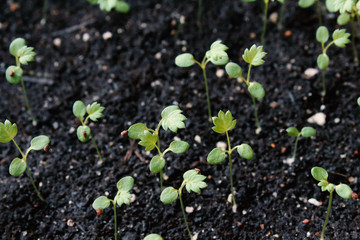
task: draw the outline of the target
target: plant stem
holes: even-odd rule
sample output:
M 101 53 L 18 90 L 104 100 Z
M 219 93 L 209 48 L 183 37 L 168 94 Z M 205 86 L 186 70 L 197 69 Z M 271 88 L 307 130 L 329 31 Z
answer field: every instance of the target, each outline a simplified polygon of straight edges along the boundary
M 257 106 L 255 100 L 255 99 L 250 93 L 252 100 L 254 109 L 254 113 L 257 129 L 257 130 L 261 130 L 261 126 L 259 122 L 258 115 Z
M 211 120 L 211 109 L 210 100 L 208 86 L 206 73 L 205 66 L 201 66 L 203 73 L 204 80 L 205 84 L 206 95 L 208 110 L 208 116 L 210 122 Z
M 161 170 L 159 174 L 160 174 L 160 183 L 161 193 L 163 189 L 163 170 Z
M 231 188 L 232 202 L 235 209 L 236 207 L 236 205 L 234 193 L 233 181 L 232 174 L 232 161 L 231 156 L 232 150 L 231 148 L 229 136 L 227 131 L 226 130 L 226 134 L 228 145 L 228 147 L 229 151 L 228 149 L 229 161 L 229 170 L 230 180 Z
M 115 232 L 114 231 L 115 240 L 117 240 L 117 220 L 116 207 L 116 203 L 114 200 L 113 204 L 114 208 L 114 230 Z
M 47 20 L 47 14 L 48 4 L 48 0 L 44 0 L 43 4 L 42 13 L 42 18 L 40 23 L 42 24 L 40 25 L 45 25 L 45 24 Z
M 325 75 L 325 70 L 322 70 L 322 83 L 323 91 L 321 93 L 322 96 L 325 96 L 326 94 L 326 90 Z
M 317 12 L 319 24 L 319 26 L 322 26 L 322 15 L 321 4 L 319 0 L 315 1 L 317 2 Z
M 356 28 L 354 21 L 354 17 L 352 15 L 350 19 L 350 20 L 352 28 L 352 41 L 351 41 L 354 57 L 354 61 L 357 62 L 358 62 L 358 54 L 357 52 L 355 40 Z
M 181 189 L 179 189 L 179 198 L 181 206 L 183 216 L 184 220 L 189 236 L 190 236 L 190 240 L 193 240 L 193 238 L 190 230 L 189 227 L 186 217 L 183 203 L 181 195 Z
M 331 191 L 330 194 L 329 201 L 328 205 L 326 218 L 324 224 L 323 228 L 322 229 L 321 236 L 320 240 L 324 240 L 325 234 L 325 229 L 329 219 L 331 208 L 332 203 L 333 191 Z
M 25 104 L 29 114 L 32 119 L 32 125 L 35 126 L 37 125 L 37 122 L 32 112 L 27 95 L 26 88 L 25 90 L 25 85 L 21 77 L 20 81 L 22 86 L 23 95 L 24 95 Z
M 297 146 L 300 135 L 299 134 L 296 138 L 295 143 L 293 154 L 292 157 L 294 161 L 295 159 L 297 150 Z
M 261 36 L 261 45 L 264 45 L 264 39 L 266 30 L 267 22 L 268 8 L 269 0 L 264 0 L 265 5 L 264 10 L 264 18 L 262 31 Z
M 36 186 L 33 179 L 29 168 L 27 162 L 26 165 L 26 172 L 29 177 L 32 184 L 35 190 L 37 195 L 41 201 L 45 201 L 40 192 Z
M 283 1 L 285 2 L 283 2 L 281 7 L 279 16 L 278 29 L 281 30 L 283 29 L 282 21 L 285 8 L 285 6 L 286 0 Z
M 99 158 L 99 162 L 100 164 L 103 163 L 102 157 L 98 147 L 91 133 L 90 132 L 90 137 L 95 148 L 97 152 Z
M 198 5 L 197 20 L 197 25 L 199 30 L 199 34 L 203 33 L 202 32 L 202 26 L 201 22 L 202 14 L 202 0 L 198 0 Z

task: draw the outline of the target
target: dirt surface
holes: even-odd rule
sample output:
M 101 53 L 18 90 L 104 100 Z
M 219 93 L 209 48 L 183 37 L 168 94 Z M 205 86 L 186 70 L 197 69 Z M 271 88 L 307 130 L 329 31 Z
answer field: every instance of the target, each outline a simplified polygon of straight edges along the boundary
M 314 39 L 318 24 L 315 9 L 300 9 L 294 1 L 288 1 L 284 18 L 284 29 L 280 32 L 275 24 L 269 23 L 264 49 L 267 53 L 264 65 L 252 68 L 252 79 L 262 83 L 266 90 L 266 96 L 258 103 L 260 121 L 263 128 L 260 134 L 256 134 L 252 103 L 244 85 L 220 73 L 223 68 L 209 64 L 207 69 L 213 115 L 220 110 L 230 110 L 237 121 L 235 129 L 230 132 L 232 145 L 247 143 L 254 147 L 255 159 L 245 160 L 234 154 L 234 181 L 238 211 L 233 213 L 227 199 L 230 192 L 227 162 L 211 167 L 206 161 L 207 154 L 220 142 L 226 142 L 226 137 L 213 132 L 207 118 L 206 99 L 201 71 L 197 66 L 181 70 L 173 63 L 176 56 L 186 50 L 194 54 L 195 58 L 201 59 L 212 42 L 220 38 L 229 48 L 228 53 L 231 60 L 239 63 L 246 72 L 248 66 L 240 59 L 244 49 L 259 43 L 262 21 L 261 4 L 229 0 L 204 1 L 201 33 L 196 25 L 197 1 L 129 0 L 131 11 L 127 14 L 112 12 L 107 14 L 85 1 L 50 1 L 46 26 L 40 25 L 42 1 L 33 1 L 21 1 L 19 10 L 11 11 L 6 1 L 1 1 L 0 28 L 1 122 L 7 119 L 18 124 L 19 131 L 16 140 L 22 149 L 26 148 L 32 138 L 43 133 L 51 138 L 51 151 L 30 152 L 28 161 L 36 183 L 46 200 L 45 204 L 38 199 L 27 176 L 11 177 L 8 170 L 11 160 L 20 155 L 13 144 L 1 144 L 0 185 L 0 230 L 2 239 L 113 239 L 113 212 L 108 208 L 99 219 L 91 206 L 96 197 L 106 194 L 113 198 L 116 193 L 116 181 L 129 174 L 135 178 L 134 193 L 136 197 L 130 206 L 118 208 L 119 239 L 126 240 L 143 239 L 145 235 L 153 232 L 161 234 L 167 240 L 188 239 L 179 204 L 163 205 L 159 199 L 160 191 L 157 177 L 147 169 L 151 156 L 140 146 L 135 146 L 127 162 L 123 159 L 131 145 L 128 138 L 120 136 L 120 132 L 136 122 L 142 122 L 153 128 L 158 123 L 162 109 L 173 104 L 178 104 L 187 118 L 185 127 L 176 134 L 160 131 L 161 144 L 164 148 L 176 136 L 190 144 L 189 150 L 185 154 L 168 155 L 165 172 L 168 177 L 164 185 L 179 187 L 185 170 L 196 167 L 207 177 L 208 187 L 198 195 L 185 193 L 183 197 L 185 205 L 195 209 L 187 215 L 192 233 L 198 233 L 198 240 L 220 239 L 227 240 L 250 239 L 319 239 L 328 201 L 328 194 L 320 191 L 310 173 L 311 167 L 320 166 L 330 171 L 330 181 L 348 183 L 355 192 L 359 192 L 359 108 L 355 102 L 359 94 L 359 67 L 353 63 L 351 46 L 341 49 L 334 47 L 329 49 L 330 67 L 326 74 L 328 95 L 322 99 L 320 74 L 307 79 L 304 73 L 307 68 L 316 68 L 316 58 L 322 48 Z M 15 37 L 22 37 L 37 51 L 36 61 L 25 67 L 26 86 L 33 110 L 40 124 L 34 128 L 26 111 L 20 85 L 11 85 L 4 79 L 6 67 L 15 63 L 7 47 Z M 359 202 L 352 199 L 346 200 L 334 195 L 333 207 L 326 235 L 330 239 L 360 239 Z M 73 102 L 79 98 L 87 104 L 95 100 L 105 107 L 104 118 L 90 126 L 104 158 L 104 163 L 99 166 L 96 152 L 90 142 L 82 143 L 77 140 L 76 133 L 77 122 L 71 111 Z M 294 141 L 280 132 L 290 126 L 313 126 L 317 131 L 316 138 L 299 140 L 296 162 L 289 164 L 285 163 L 292 153 Z M 326 114 L 326 122 L 323 126 L 308 123 L 307 119 L 320 112 Z M 181 14 L 187 18 L 176 39 L 173 32 L 179 30 L 171 21 L 178 21 Z M 335 15 L 326 15 L 324 21 L 332 33 L 336 22 Z M 279 3 L 270 3 L 269 14 L 280 10 Z M 311 198 L 322 202 L 321 207 L 308 203 Z M 291 36 L 285 37 L 285 30 L 291 30 Z M 307 224 L 301 223 L 305 219 L 311 220 Z

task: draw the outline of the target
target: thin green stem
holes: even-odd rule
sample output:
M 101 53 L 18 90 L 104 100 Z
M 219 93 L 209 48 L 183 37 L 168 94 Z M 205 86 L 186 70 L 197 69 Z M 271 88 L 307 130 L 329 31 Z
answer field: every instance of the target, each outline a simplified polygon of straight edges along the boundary
M 325 229 L 329 219 L 331 208 L 332 203 L 333 191 L 331 191 L 330 194 L 328 206 L 327 211 L 326 218 L 322 229 L 321 236 L 320 240 L 324 240 L 325 234 Z
M 229 136 L 227 131 L 226 130 L 226 134 L 228 145 L 228 147 L 229 151 L 228 149 L 229 161 L 229 170 L 230 180 L 231 188 L 232 202 L 235 209 L 236 207 L 236 203 L 234 193 L 233 181 L 232 172 L 232 161 L 231 156 L 232 150 L 231 148 Z
M 201 66 L 203 73 L 204 80 L 205 84 L 206 95 L 208 110 L 208 116 L 210 122 L 211 120 L 211 115 L 212 117 L 211 110 L 210 99 L 209 94 L 208 85 L 206 73 L 205 66 Z
M 190 237 L 190 240 L 193 240 L 193 237 L 190 230 L 187 220 L 185 213 L 185 211 L 181 195 L 181 191 L 183 186 L 179 189 L 179 198 L 181 206 L 183 216 L 184 220 L 188 233 Z
M 25 90 L 25 85 L 21 77 L 20 81 L 22 86 L 23 95 L 24 95 L 25 104 L 29 114 L 32 119 L 32 123 L 34 127 L 35 126 L 37 125 L 37 122 L 32 112 L 27 95 L 26 88 Z
M 257 130 L 261 130 L 261 126 L 259 122 L 258 115 L 258 111 L 257 106 L 255 100 L 255 99 L 250 93 L 252 100 L 254 109 L 254 113 L 257 129 Z
M 114 215 L 114 232 L 115 240 L 117 240 L 117 218 L 116 207 L 116 203 L 117 202 L 113 201 Z
M 300 135 L 299 134 L 296 138 L 294 148 L 293 154 L 292 157 L 294 161 L 295 159 L 297 150 L 297 146 Z
M 161 191 L 162 193 L 163 187 L 163 170 L 160 170 L 160 174 L 159 172 L 160 178 L 160 185 Z
M 319 26 L 322 26 L 322 9 L 321 4 L 319 0 L 315 1 L 317 2 L 317 12 L 319 24 Z
M 45 201 L 40 192 L 36 186 L 31 174 L 30 170 L 27 163 L 26 164 L 26 172 L 29 177 L 32 184 L 34 188 L 37 195 L 41 201 Z
M 202 25 L 201 21 L 202 17 L 202 0 L 198 0 L 198 4 L 197 19 L 197 25 L 199 30 L 199 34 L 203 33 L 202 32 Z
M 269 0 L 264 0 L 265 5 L 264 8 L 264 18 L 262 31 L 261 36 L 261 45 L 264 45 L 264 40 L 266 31 L 267 23 L 268 8 Z
M 42 18 L 40 23 L 43 25 L 45 25 L 47 20 L 47 16 L 48 4 L 48 0 L 44 0 L 43 4 L 42 13 Z
M 283 23 L 282 25 L 284 10 L 285 10 L 285 6 L 286 0 L 283 1 L 285 2 L 283 2 L 281 7 L 279 16 L 278 29 L 281 30 L 283 29 Z
M 13 138 L 12 140 L 18 150 L 22 156 L 22 157 L 26 159 L 26 156 L 22 151 L 18 145 Z
M 354 18 L 355 17 L 351 16 L 350 20 L 352 28 L 352 43 L 351 41 L 354 57 L 354 61 L 357 62 L 358 62 L 358 55 L 356 47 L 355 37 L 356 33 L 356 27 L 354 22 Z
M 91 133 L 90 132 L 90 137 L 95 148 L 97 152 L 99 159 L 99 163 L 103 163 L 103 160 L 101 154 L 97 145 Z
M 322 89 L 321 95 L 324 96 L 326 95 L 326 85 L 325 74 L 325 70 L 322 70 L 322 83 L 323 91 Z

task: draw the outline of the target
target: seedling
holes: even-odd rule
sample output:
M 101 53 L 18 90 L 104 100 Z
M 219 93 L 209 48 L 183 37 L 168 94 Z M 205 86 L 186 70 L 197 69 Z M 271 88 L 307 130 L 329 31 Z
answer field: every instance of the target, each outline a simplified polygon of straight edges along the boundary
M 37 54 L 33 51 L 33 47 L 27 47 L 24 38 L 17 38 L 10 43 L 9 50 L 10 54 L 14 56 L 16 61 L 16 66 L 14 65 L 9 66 L 6 71 L 6 78 L 8 82 L 12 84 L 16 84 L 21 83 L 23 93 L 26 107 L 31 118 L 33 126 L 37 126 L 37 122 L 32 112 L 27 95 L 26 88 L 25 90 L 25 85 L 22 78 L 23 74 L 23 70 L 21 65 L 28 65 L 28 63 L 34 61 L 34 56 Z
M 129 4 L 123 0 L 86 0 L 93 5 L 98 4 L 101 10 L 106 12 L 110 12 L 113 9 L 121 13 L 125 13 L 129 12 L 130 8 Z
M 198 169 L 193 169 L 185 172 L 183 176 L 183 181 L 179 189 L 175 189 L 174 187 L 168 187 L 163 190 L 161 194 L 160 199 L 164 204 L 170 204 L 177 200 L 177 198 L 179 198 L 183 216 L 186 227 L 191 240 L 193 240 L 193 237 L 189 227 L 185 213 L 184 207 L 182 199 L 182 190 L 185 186 L 186 189 L 189 193 L 194 192 L 199 194 L 201 189 L 205 188 L 207 185 L 204 181 L 206 178 L 206 176 L 200 174 L 200 170 Z
M 175 60 L 175 64 L 179 67 L 189 67 L 195 64 L 196 64 L 202 69 L 205 85 L 206 95 L 208 110 L 208 116 L 210 121 L 211 119 L 211 109 L 209 93 L 207 80 L 206 69 L 206 65 L 210 62 L 214 64 L 215 65 L 224 65 L 229 62 L 229 58 L 226 52 L 228 48 L 227 46 L 223 44 L 219 39 L 218 41 L 216 41 L 210 46 L 210 50 L 207 51 L 201 63 L 199 61 L 195 60 L 194 56 L 190 53 L 184 53 L 177 56 Z
M 44 199 L 36 186 L 32 177 L 30 169 L 27 162 L 27 157 L 31 150 L 35 150 L 36 151 L 44 149 L 46 152 L 48 149 L 49 139 L 46 135 L 41 135 L 36 137 L 31 140 L 30 146 L 25 153 L 22 151 L 14 139 L 17 134 L 17 125 L 14 123 L 13 125 L 8 119 L 4 123 L 0 123 L 0 143 L 7 143 L 12 141 L 20 153 L 22 158 L 18 158 L 13 159 L 10 165 L 9 170 L 10 175 L 17 177 L 21 176 L 24 172 L 28 175 L 37 195 L 42 202 Z
M 127 176 L 122 178 L 117 182 L 117 187 L 118 191 L 114 199 L 110 199 L 105 196 L 101 196 L 96 199 L 93 203 L 92 206 L 96 211 L 98 216 L 100 216 L 101 215 L 103 210 L 107 209 L 110 205 L 111 202 L 113 204 L 114 216 L 114 232 L 115 240 L 117 240 L 117 223 L 116 204 L 120 207 L 124 204 L 128 205 L 130 204 L 130 200 L 133 196 L 129 193 L 132 188 L 134 183 L 134 179 L 130 176 Z
M 298 3 L 301 8 L 308 8 L 312 6 L 316 3 L 318 19 L 320 27 L 322 24 L 322 12 L 321 8 L 322 8 L 320 0 L 299 0 L 299 2 Z
M 218 164 L 224 161 L 227 154 L 229 158 L 229 170 L 231 189 L 231 194 L 233 206 L 233 210 L 236 211 L 236 204 L 234 192 L 232 173 L 232 161 L 231 154 L 236 149 L 240 156 L 246 159 L 252 159 L 254 155 L 252 148 L 248 144 L 244 144 L 238 145 L 232 148 L 231 147 L 230 140 L 228 132 L 234 128 L 236 124 L 236 120 L 234 120 L 230 111 L 227 111 L 225 115 L 224 112 L 220 110 L 217 117 L 213 117 L 213 122 L 215 126 L 212 128 L 215 132 L 220 134 L 225 133 L 226 135 L 228 146 L 228 150 L 223 150 L 219 148 L 214 148 L 209 154 L 207 158 L 208 162 L 213 165 Z
M 329 58 L 327 54 L 326 53 L 327 49 L 333 44 L 334 44 L 339 47 L 343 48 L 346 44 L 350 42 L 349 38 L 350 34 L 351 33 L 346 33 L 346 29 L 337 29 L 333 32 L 332 36 L 333 40 L 325 46 L 325 44 L 329 39 L 329 33 L 328 29 L 324 26 L 321 26 L 317 29 L 316 36 L 317 41 L 321 43 L 322 49 L 322 54 L 319 55 L 317 59 L 317 64 L 319 69 L 322 70 L 322 83 L 323 87 L 322 96 L 326 96 L 325 75 L 325 71 L 328 67 L 329 63 Z
M 258 47 L 254 44 L 250 49 L 246 48 L 242 57 L 249 65 L 246 80 L 243 76 L 241 67 L 236 63 L 230 62 L 224 67 L 228 75 L 233 78 L 241 78 L 245 82 L 247 86 L 253 102 L 255 120 L 257 128 L 257 132 L 261 132 L 261 128 L 258 117 L 258 110 L 256 105 L 255 98 L 260 99 L 265 96 L 265 91 L 263 87 L 260 83 L 256 82 L 250 82 L 250 75 L 252 66 L 258 66 L 264 63 L 263 59 L 267 53 L 263 51 L 263 46 Z
M 163 239 L 160 235 L 152 233 L 152 234 L 147 235 L 144 239 L 145 240 L 163 240 Z
M 97 152 L 99 159 L 99 165 L 103 162 L 101 154 L 97 145 L 91 133 L 90 129 L 87 125 L 88 120 L 90 119 L 95 122 L 98 121 L 99 118 L 103 117 L 103 113 L 102 113 L 105 108 L 100 105 L 99 103 L 95 102 L 91 103 L 93 104 L 88 104 L 86 108 L 85 109 L 85 105 L 82 101 L 78 100 L 74 102 L 73 107 L 73 113 L 80 121 L 82 125 L 77 128 L 77 135 L 78 139 L 82 142 L 87 142 L 90 138 Z M 87 116 L 84 121 L 84 118 L 87 112 L 88 116 Z
M 327 171 L 324 169 L 320 167 L 314 167 L 310 170 L 312 175 L 318 182 L 319 180 L 318 186 L 322 188 L 320 189 L 323 191 L 328 191 L 330 194 L 329 200 L 326 217 L 322 230 L 320 240 L 324 240 L 325 234 L 325 229 L 328 222 L 331 209 L 333 194 L 334 189 L 336 193 L 341 197 L 345 199 L 347 199 L 351 198 L 352 194 L 352 190 L 348 185 L 340 183 L 341 184 L 335 185 L 327 181 L 328 175 Z
M 301 135 L 302 136 L 306 138 L 311 137 L 316 135 L 316 131 L 314 128 L 310 127 L 303 127 L 300 132 L 299 132 L 297 128 L 293 127 L 290 127 L 286 129 L 287 134 L 291 137 L 296 137 L 294 149 L 292 157 L 294 161 L 295 160 L 297 148 L 298 141 Z
M 357 103 L 360 107 L 360 96 L 357 100 Z
M 171 142 L 169 147 L 163 151 L 161 151 L 159 136 L 160 127 L 162 127 L 165 131 L 169 130 L 176 133 L 178 129 L 186 128 L 184 122 L 186 118 L 178 106 L 173 105 L 167 107 L 162 111 L 161 116 L 162 118 L 155 129 L 151 129 L 147 127 L 144 123 L 137 123 L 131 126 L 128 130 L 128 136 L 133 139 L 139 139 L 139 145 L 144 146 L 146 151 L 150 151 L 156 148 L 159 153 L 151 159 L 149 167 L 151 172 L 156 174 L 159 173 L 160 175 L 160 186 L 162 191 L 163 174 L 163 170 L 165 165 L 165 161 L 164 157 L 167 152 L 172 152 L 176 154 L 184 153 L 188 150 L 189 146 L 188 142 L 182 141 L 175 141 Z

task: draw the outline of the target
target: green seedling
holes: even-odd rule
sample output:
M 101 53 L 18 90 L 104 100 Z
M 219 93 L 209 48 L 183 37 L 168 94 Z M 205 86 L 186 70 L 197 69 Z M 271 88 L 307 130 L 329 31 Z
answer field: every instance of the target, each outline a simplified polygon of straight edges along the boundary
M 163 239 L 160 235 L 152 233 L 152 234 L 147 235 L 144 239 L 145 240 L 163 240 Z
M 360 107 L 360 96 L 357 100 L 357 103 Z
M 101 10 L 106 12 L 110 12 L 113 9 L 121 13 L 125 13 L 129 12 L 130 8 L 129 4 L 123 0 L 86 0 L 93 5 L 98 4 Z
M 188 150 L 189 146 L 188 142 L 182 141 L 174 141 L 170 143 L 170 146 L 163 151 L 161 151 L 159 136 L 160 127 L 162 127 L 165 131 L 169 130 L 176 133 L 178 129 L 186 128 L 184 122 L 186 118 L 178 106 L 173 105 L 167 107 L 162 111 L 161 116 L 162 118 L 155 129 L 151 129 L 147 127 L 144 123 L 137 123 L 131 126 L 128 130 L 128 136 L 133 139 L 138 139 L 141 146 L 145 147 L 145 151 L 150 151 L 156 148 L 159 153 L 151 159 L 149 167 L 151 172 L 155 174 L 160 173 L 160 186 L 162 191 L 163 174 L 163 170 L 165 165 L 165 161 L 164 157 L 167 152 L 172 152 L 176 154 L 184 153 Z
M 206 65 L 210 62 L 214 64 L 215 65 L 224 65 L 229 62 L 229 58 L 226 52 L 228 48 L 227 46 L 223 44 L 219 39 L 218 41 L 216 41 L 210 46 L 210 50 L 207 51 L 201 63 L 195 59 L 193 55 L 189 53 L 184 53 L 177 56 L 175 60 L 175 64 L 179 67 L 189 67 L 195 64 L 196 64 L 202 69 L 205 85 L 206 95 L 208 110 L 208 116 L 210 121 L 211 119 L 211 109 L 209 93 L 207 80 L 206 69 Z
M 265 95 L 265 91 L 263 87 L 260 83 L 253 81 L 252 83 L 250 80 L 250 75 L 252 66 L 258 66 L 264 63 L 263 59 L 267 53 L 263 51 L 263 46 L 258 47 L 254 44 L 250 49 L 246 48 L 242 57 L 249 65 L 247 75 L 245 79 L 242 73 L 242 69 L 237 63 L 230 62 L 224 67 L 228 75 L 233 78 L 241 78 L 245 82 L 247 86 L 253 102 L 255 120 L 257 128 L 257 132 L 261 132 L 261 128 L 258 117 L 258 110 L 256 105 L 255 98 L 262 99 Z
M 207 185 L 204 181 L 206 178 L 206 176 L 200 174 L 200 170 L 198 169 L 192 169 L 184 173 L 183 178 L 184 179 L 179 189 L 175 189 L 174 187 L 168 187 L 163 190 L 161 194 L 160 199 L 164 204 L 170 204 L 177 200 L 177 198 L 179 198 L 183 216 L 186 227 L 191 240 L 193 240 L 194 239 L 190 230 L 185 213 L 185 211 L 182 199 L 182 189 L 185 187 L 188 192 L 194 192 L 199 194 L 201 189 L 205 188 Z
M 322 230 L 320 240 L 324 240 L 325 234 L 325 229 L 329 219 L 332 203 L 333 193 L 334 189 L 336 193 L 341 197 L 345 199 L 347 199 L 351 198 L 352 194 L 352 190 L 348 185 L 340 183 L 341 184 L 335 185 L 327 181 L 328 175 L 327 171 L 324 169 L 320 167 L 314 167 L 310 170 L 312 175 L 318 182 L 319 180 L 318 186 L 322 188 L 320 189 L 323 191 L 328 191 L 330 194 L 329 200 L 326 217 Z
M 322 8 L 320 0 L 299 0 L 299 2 L 298 3 L 301 8 L 308 8 L 312 6 L 316 3 L 318 19 L 320 27 L 322 24 L 322 10 L 321 10 Z
M 215 148 L 211 151 L 207 157 L 207 161 L 211 164 L 215 165 L 220 163 L 224 161 L 227 154 L 229 158 L 229 170 L 231 189 L 231 194 L 233 206 L 233 210 L 236 211 L 236 203 L 234 193 L 233 181 L 232 172 L 232 161 L 231 154 L 236 149 L 240 156 L 246 159 L 251 159 L 255 156 L 252 149 L 249 144 L 244 144 L 238 145 L 232 148 L 230 142 L 228 131 L 232 130 L 236 124 L 236 120 L 234 120 L 230 111 L 227 111 L 225 115 L 224 112 L 220 110 L 217 117 L 213 117 L 213 122 L 215 126 L 212 128 L 215 132 L 220 134 L 225 133 L 226 135 L 228 146 L 228 150 L 223 150 L 219 148 Z
M 325 44 L 329 39 L 329 33 L 328 29 L 324 26 L 320 26 L 317 30 L 316 33 L 316 37 L 317 41 L 321 43 L 322 49 L 322 54 L 319 55 L 317 59 L 317 64 L 319 69 L 322 70 L 322 83 L 323 87 L 322 96 L 326 95 L 325 75 L 325 71 L 328 67 L 330 61 L 328 56 L 326 52 L 330 46 L 334 44 L 339 47 L 343 48 L 346 44 L 350 42 L 349 38 L 350 34 L 351 33 L 346 33 L 346 29 L 337 29 L 333 32 L 332 36 L 333 40 L 329 43 L 326 46 Z
M 291 137 L 295 137 L 296 138 L 295 143 L 293 154 L 292 156 L 293 160 L 295 160 L 297 148 L 298 141 L 301 135 L 302 136 L 306 138 L 311 137 L 312 137 L 316 135 L 316 131 L 314 128 L 310 127 L 303 127 L 300 132 L 299 132 L 297 128 L 293 127 L 290 127 L 286 129 L 287 134 Z
M 90 119 L 95 122 L 98 121 L 99 118 L 103 117 L 103 113 L 102 113 L 105 108 L 100 105 L 99 103 L 95 102 L 91 103 L 93 104 L 88 104 L 86 108 L 85 105 L 82 101 L 78 100 L 74 102 L 73 107 L 73 113 L 80 121 L 82 125 L 77 128 L 77 135 L 78 139 L 82 142 L 87 142 L 90 138 L 97 152 L 99 159 L 99 165 L 103 162 L 101 154 L 97 145 L 91 133 L 90 128 L 87 124 L 89 119 Z M 84 121 L 84 118 L 87 112 L 88 116 L 87 116 Z
M 22 89 L 24 96 L 25 104 L 31 118 L 33 126 L 37 126 L 37 122 L 32 112 L 27 95 L 24 82 L 22 78 L 23 74 L 23 70 L 21 65 L 28 65 L 28 63 L 34 61 L 34 56 L 37 54 L 33 51 L 33 47 L 27 47 L 24 38 L 17 38 L 12 41 L 9 47 L 10 54 L 15 57 L 16 65 L 12 65 L 7 68 L 6 73 L 6 78 L 8 82 L 12 84 L 16 84 L 21 83 Z
M 28 165 L 27 158 L 31 150 L 35 150 L 36 151 L 44 149 L 44 151 L 48 151 L 49 138 L 45 135 L 41 135 L 36 137 L 31 140 L 30 147 L 24 152 L 20 148 L 14 139 L 17 134 L 17 125 L 14 123 L 13 125 L 8 119 L 4 123 L 0 123 L 0 143 L 7 143 L 12 141 L 20 153 L 22 158 L 18 158 L 13 159 L 10 165 L 9 170 L 10 175 L 17 177 L 21 176 L 24 172 L 28 175 L 37 195 L 42 202 L 44 199 L 36 186 L 34 181 L 32 177 L 30 169 Z
M 117 182 L 117 187 L 118 191 L 114 199 L 110 199 L 105 196 L 101 196 L 96 199 L 93 203 L 92 206 L 96 211 L 98 216 L 101 216 L 103 210 L 108 208 L 111 202 L 113 204 L 114 218 L 114 232 L 115 240 L 117 240 L 117 221 L 116 204 L 120 207 L 124 204 L 128 205 L 130 204 L 130 200 L 133 196 L 129 193 L 132 188 L 134 183 L 134 179 L 130 176 L 127 176 L 122 178 Z

